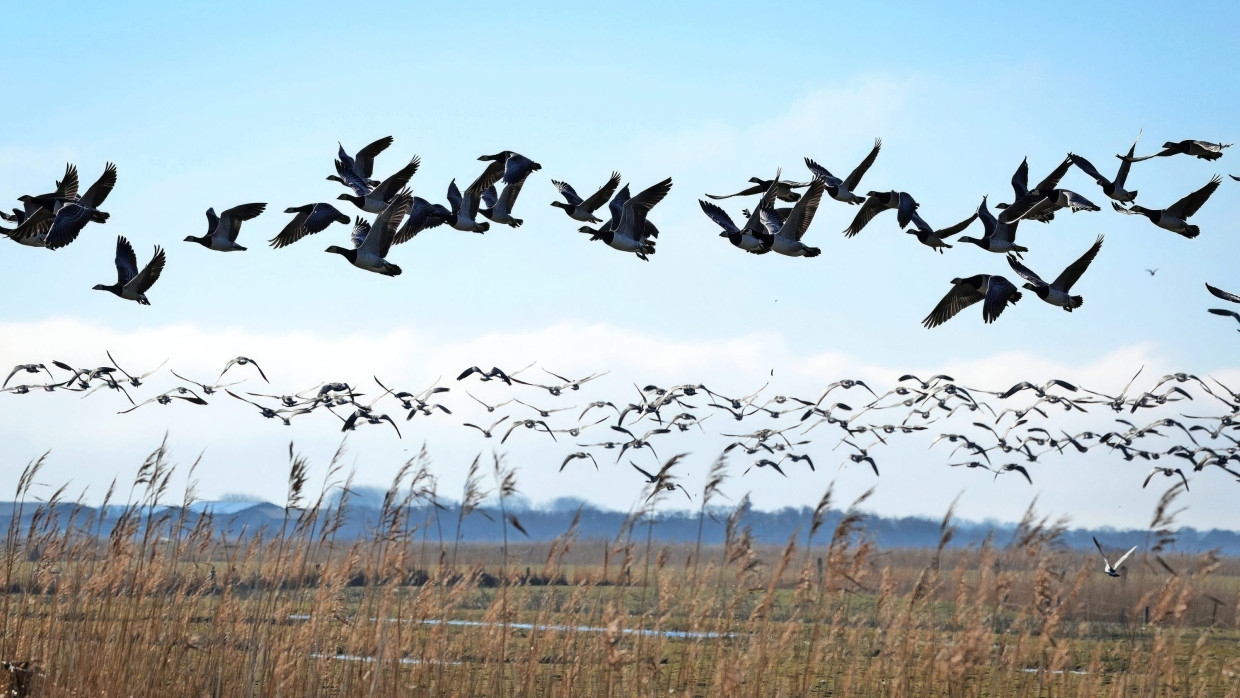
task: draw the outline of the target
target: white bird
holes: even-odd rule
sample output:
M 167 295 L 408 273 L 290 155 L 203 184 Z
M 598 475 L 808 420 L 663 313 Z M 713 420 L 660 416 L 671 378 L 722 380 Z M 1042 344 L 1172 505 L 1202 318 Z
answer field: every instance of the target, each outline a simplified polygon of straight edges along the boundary
M 1105 552 L 1102 547 L 1094 536 L 1093 541 L 1098 549 L 1104 560 L 1105 565 L 1104 570 L 1107 575 L 1113 577 L 1120 577 L 1118 569 L 1137 548 L 1139 546 L 1133 546 L 1113 564 L 1108 559 Z

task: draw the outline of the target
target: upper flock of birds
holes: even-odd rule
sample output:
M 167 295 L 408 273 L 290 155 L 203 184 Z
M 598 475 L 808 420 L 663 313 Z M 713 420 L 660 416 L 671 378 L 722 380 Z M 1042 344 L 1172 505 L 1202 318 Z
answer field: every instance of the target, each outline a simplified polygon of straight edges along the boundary
M 700 199 L 701 211 L 723 230 L 718 234 L 748 253 L 814 257 L 821 251 L 803 242 L 824 194 L 838 202 L 860 206 L 845 235 L 852 238 L 885 209 L 895 210 L 899 227 L 941 254 L 951 239 L 980 218 L 984 236 L 954 238 L 1005 257 L 1013 272 L 1043 301 L 1070 311 L 1083 305 L 1082 296 L 1069 293 L 1102 248 L 1103 235 L 1050 283 L 1023 263 L 1021 254 L 1029 249 L 1016 243 L 1016 230 L 1022 221 L 1050 222 L 1058 211 L 1097 211 L 1101 208 L 1079 193 L 1060 187 L 1061 180 L 1073 165 L 1097 183 L 1119 213 L 1145 216 L 1155 225 L 1190 239 L 1201 231 L 1188 222 L 1222 184 L 1220 175 L 1162 209 L 1136 205 L 1137 190 L 1126 188 L 1132 163 L 1183 154 L 1214 161 L 1231 145 L 1191 139 L 1166 143 L 1160 152 L 1136 157 L 1137 140 L 1122 156 L 1114 179 L 1106 178 L 1088 159 L 1070 152 L 1051 173 L 1030 189 L 1028 159 L 1021 162 L 1012 178 L 1013 202 L 996 204 L 1000 215 L 992 215 L 985 196 L 973 215 L 949 227 L 936 228 L 921 218 L 917 201 L 906 191 L 872 191 L 859 195 L 861 181 L 880 153 L 882 139 L 876 139 L 870 153 L 843 179 L 807 156 L 804 162 L 813 178 L 806 182 L 783 180 L 778 169 L 773 180 L 751 177 L 751 186 L 731 195 L 705 195 L 715 201 L 740 196 L 757 197 L 738 226 L 722 206 Z M 421 232 L 445 224 L 459 231 L 485 233 L 492 223 L 517 227 L 524 221 L 514 216 L 515 204 L 528 177 L 542 165 L 516 152 L 505 151 L 477 158 L 489 164 L 462 193 L 453 179 L 447 190 L 447 206 L 412 195 L 408 184 L 421 163 L 417 156 L 384 180 L 373 180 L 375 161 L 395 140 L 390 136 L 374 141 L 351 156 L 340 144 L 332 179 L 353 192 L 336 197 L 375 218 L 351 217 L 331 203 L 319 202 L 284 209 L 294 216 L 269 243 L 274 249 L 287 246 L 338 223 L 353 223 L 349 246 L 330 245 L 325 252 L 339 254 L 359 269 L 390 276 L 400 275 L 401 268 L 387 259 L 392 246 L 411 240 Z M 646 261 L 655 251 L 659 231 L 648 215 L 673 187 L 669 177 L 632 195 L 617 171 L 586 199 L 565 181 L 550 180 L 564 200 L 550 203 L 581 224 L 579 232 Z M 98 180 L 79 196 L 78 170 L 71 163 L 51 193 L 19 196 L 22 206 L 0 216 L 17 227 L 0 230 L 19 244 L 56 250 L 71 244 L 89 222 L 106 223 L 110 214 L 100 209 L 117 180 L 117 167 L 109 162 Z M 1023 296 L 1014 282 L 1001 275 L 981 274 L 952 280 L 952 287 L 922 322 L 927 327 L 938 326 L 969 306 L 983 300 L 983 318 L 988 324 Z M 166 253 L 158 244 L 150 262 L 139 268 L 131 242 L 119 235 L 115 255 L 117 282 L 93 287 L 142 304 L 166 265 Z M 248 249 L 237 242 L 243 224 L 265 212 L 266 203 L 246 203 L 221 211 L 207 209 L 207 233 L 184 239 L 223 253 Z M 1240 302 L 1240 297 L 1211 287 L 1211 293 L 1230 302 Z M 1240 319 L 1236 311 L 1216 309 L 1211 312 Z M 610 217 L 605 222 L 596 214 L 606 203 Z
M 1015 473 L 1032 483 L 1039 466 L 1057 456 L 1104 451 L 1147 466 L 1142 487 L 1161 474 L 1189 488 L 1189 473 L 1220 473 L 1240 481 L 1240 446 L 1240 393 L 1215 378 L 1176 373 L 1163 376 L 1146 391 L 1133 391 L 1140 369 L 1117 395 L 1055 379 L 1038 386 L 1024 381 L 998 391 L 967 387 L 948 376 L 901 376 L 893 387 L 879 394 L 862 380 L 840 379 L 811 395 L 768 394 L 769 382 L 746 395 L 728 396 L 697 382 L 665 387 L 650 384 L 610 399 L 580 391 L 603 374 L 572 378 L 541 368 L 531 376 L 531 365 L 515 371 L 471 366 L 456 376 L 455 389 L 439 382 L 415 391 L 390 387 L 374 377 L 376 389 L 333 380 L 293 393 L 246 390 L 254 379 L 271 383 L 258 362 L 243 356 L 227 361 L 219 375 L 203 383 L 171 370 L 173 386 L 140 402 L 135 399 L 167 362 L 141 373 L 124 369 L 108 351 L 108 364 L 79 368 L 59 360 L 13 366 L 0 391 L 23 396 L 46 392 L 112 395 L 124 415 L 151 404 L 207 406 L 223 393 L 227 404 L 244 403 L 256 416 L 290 425 L 293 418 L 311 414 L 325 415 L 345 433 L 365 425 L 389 426 L 401 437 L 400 424 L 419 417 L 444 425 L 455 419 L 459 428 L 503 444 L 513 437 L 545 439 L 567 449 L 558 470 L 585 459 L 598 468 L 605 451 L 616 453 L 614 463 L 647 451 L 656 466 L 661 460 L 656 450 L 683 432 L 709 433 L 704 426 L 711 419 L 724 421 L 714 434 L 728 440 L 721 451 L 754 459 L 749 469 L 767 469 L 786 477 L 795 463 L 811 470 L 838 452 L 839 465 L 861 464 L 878 476 L 883 452 L 894 440 L 921 433 L 931 449 L 945 452 L 946 464 L 1000 475 Z M 656 491 L 682 488 L 673 472 L 679 456 L 650 471 L 630 460 L 630 464 Z M 1082 415 L 1092 412 L 1108 417 L 1102 426 L 1085 423 Z M 830 447 L 810 449 L 811 437 Z

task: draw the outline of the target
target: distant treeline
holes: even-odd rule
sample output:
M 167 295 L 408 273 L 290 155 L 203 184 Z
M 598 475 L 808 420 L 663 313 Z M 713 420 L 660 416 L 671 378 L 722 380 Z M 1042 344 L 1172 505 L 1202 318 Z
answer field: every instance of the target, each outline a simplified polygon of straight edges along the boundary
M 508 523 L 509 540 L 549 541 L 566 532 L 580 509 L 577 536 L 583 539 L 613 539 L 624 529 L 628 514 L 599 509 L 575 500 L 560 499 L 540 509 L 509 501 L 508 513 L 515 515 L 528 538 Z M 263 531 L 275 536 L 286 524 L 291 529 L 301 513 L 277 505 L 265 502 L 202 501 L 191 504 L 191 512 L 181 517 L 178 508 L 162 506 L 140 512 L 139 523 L 149 513 L 165 522 L 180 518 L 186 526 L 195 526 L 202 515 L 209 511 L 217 534 L 231 538 Z M 24 536 L 32 522 L 41 529 L 71 527 L 106 537 L 120 519 L 125 508 L 113 505 L 102 510 L 60 502 L 51 511 L 36 501 L 24 504 L 19 525 L 12 527 L 18 504 L 0 501 L 0 528 Z M 870 515 L 865 517 L 865 534 L 882 548 L 931 548 L 939 543 L 941 521 L 918 517 L 889 517 Z M 756 543 L 781 544 L 798 531 L 804 537 L 813 513 L 809 507 L 788 507 L 773 511 L 747 510 L 739 524 L 751 527 Z M 404 509 L 405 529 L 416 539 L 453 541 L 460 505 L 441 502 L 439 509 L 426 504 Z M 1065 529 L 1059 540 L 1066 548 L 1093 549 L 1093 535 L 1112 548 L 1147 547 L 1159 539 L 1156 533 L 1142 529 L 1071 529 Z M 1181 528 L 1174 531 L 1174 550 L 1187 553 L 1214 550 L 1226 555 L 1240 556 L 1240 533 L 1230 530 Z M 663 543 L 692 543 L 698 539 L 699 513 L 674 509 L 656 513 L 650 531 L 653 539 Z M 1017 524 L 957 521 L 949 547 L 977 546 L 989 537 L 994 545 L 1007 546 L 1020 532 Z M 373 538 L 382 509 L 362 499 L 350 502 L 338 520 L 337 541 Z M 462 543 L 501 543 L 504 535 L 499 508 L 483 505 L 472 511 L 461 523 Z M 732 509 L 708 510 L 701 523 L 703 544 L 715 545 L 724 543 L 726 519 Z M 828 511 L 822 531 L 831 531 L 844 514 L 838 510 Z M 633 536 L 645 537 L 650 520 L 636 517 Z

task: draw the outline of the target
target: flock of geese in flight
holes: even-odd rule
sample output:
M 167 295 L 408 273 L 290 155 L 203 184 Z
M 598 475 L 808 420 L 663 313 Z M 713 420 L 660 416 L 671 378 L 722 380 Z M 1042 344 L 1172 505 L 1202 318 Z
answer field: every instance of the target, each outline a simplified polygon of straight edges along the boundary
M 1181 373 L 1164 375 L 1144 392 L 1133 389 L 1141 370 L 1116 395 L 1055 379 L 1040 385 L 1023 382 L 998 391 L 966 387 L 947 375 L 903 377 L 881 394 L 862 380 L 836 379 L 814 395 L 768 395 L 769 382 L 746 395 L 728 396 L 699 383 L 636 386 L 623 397 L 591 395 L 598 373 L 576 379 L 531 365 L 516 371 L 471 366 L 448 385 L 434 384 L 416 391 L 390 387 L 375 376 L 373 388 L 333 380 L 290 394 L 271 391 L 267 374 L 255 360 L 240 356 L 228 361 L 217 376 L 203 382 L 169 370 L 174 383 L 161 392 L 141 399 L 156 376 L 167 362 L 141 373 L 125 370 L 108 351 L 108 364 L 80 368 L 59 360 L 13 366 L 0 391 L 15 395 L 80 393 L 84 398 L 101 392 L 128 414 L 152 404 L 194 406 L 243 403 L 257 416 L 291 426 L 292 419 L 318 413 L 345 433 L 366 425 L 389 427 L 402 438 L 401 424 L 434 420 L 429 430 L 460 429 L 503 444 L 511 438 L 544 439 L 565 451 L 549 466 L 563 471 L 579 459 L 599 468 L 610 452 L 613 467 L 625 458 L 657 492 L 681 487 L 672 472 L 680 457 L 667 460 L 653 473 L 631 459 L 648 458 L 657 466 L 661 460 L 657 452 L 686 432 L 719 439 L 720 453 L 751 460 L 745 472 L 756 469 L 791 478 L 797 468 L 813 471 L 827 459 L 868 468 L 878 477 L 884 450 L 897 440 L 920 439 L 932 453 L 941 453 L 948 466 L 1025 479 L 1031 484 L 1047 461 L 1101 451 L 1150 468 L 1139 472 L 1143 488 L 1160 475 L 1189 490 L 1190 476 L 1240 478 L 1240 393 L 1216 379 Z
M 861 181 L 879 155 L 883 143 L 877 138 L 869 154 L 843 179 L 811 158 L 804 159 L 812 179 L 802 182 L 781 179 L 781 169 L 770 180 L 752 176 L 749 187 L 730 195 L 705 195 L 713 201 L 746 196 L 757 200 L 742 212 L 741 226 L 719 205 L 703 198 L 698 205 L 732 245 L 749 253 L 813 258 L 822 252 L 804 239 L 824 196 L 859 209 L 844 235 L 853 238 L 884 211 L 894 210 L 899 227 L 939 254 L 953 246 L 949 239 L 1004 256 L 1012 272 L 1041 300 L 1070 312 L 1083 304 L 1083 297 L 1070 292 L 1102 248 L 1103 235 L 1050 282 L 1021 261 L 1028 248 L 1016 243 L 1016 231 L 1022 221 L 1052 222 L 1057 212 L 1099 211 L 1101 207 L 1059 184 L 1073 166 L 1096 182 L 1116 212 L 1146 217 L 1155 225 L 1189 239 L 1201 231 L 1188 221 L 1221 186 L 1220 175 L 1162 209 L 1136 205 L 1137 189 L 1127 189 L 1131 165 L 1151 158 L 1187 155 L 1213 162 L 1231 145 L 1191 139 L 1166 143 L 1160 152 L 1137 157 L 1135 140 L 1111 180 L 1086 158 L 1071 152 L 1043 179 L 1030 188 L 1028 159 L 1021 162 L 1012 178 L 1013 202 L 996 204 L 997 216 L 992 213 L 984 196 L 974 213 L 954 225 L 937 229 L 922 218 L 916 199 L 907 191 L 861 191 Z M 327 201 L 285 208 L 293 217 L 268 243 L 281 249 L 339 223 L 352 226 L 349 246 L 331 245 L 325 249 L 363 270 L 389 276 L 399 275 L 402 268 L 387 259 L 393 246 L 408 242 L 424 231 L 443 225 L 465 232 L 485 233 L 492 223 L 517 228 L 524 222 L 513 213 L 526 179 L 542 165 L 518 153 L 507 150 L 477 158 L 489 164 L 463 192 L 453 179 L 447 187 L 447 206 L 413 195 L 408 185 L 421 164 L 416 155 L 384 180 L 373 179 L 376 158 L 395 142 L 390 136 L 374 141 L 352 155 L 340 144 L 330 179 L 352 191 L 335 197 L 357 209 L 354 218 Z M 648 214 L 672 189 L 670 177 L 633 194 L 616 171 L 600 187 L 584 199 L 568 182 L 550 180 L 563 201 L 552 201 L 592 239 L 647 261 L 655 253 L 659 230 Z M 77 169 L 70 163 L 52 193 L 19 196 L 20 207 L 0 216 L 17 226 L 0 230 L 20 245 L 58 250 L 72 243 L 89 222 L 105 224 L 110 215 L 101 209 L 117 181 L 117 166 L 109 162 L 100 177 L 81 195 Z M 927 328 L 939 326 L 968 306 L 981 302 L 984 322 L 991 322 L 1023 296 L 1016 283 L 1001 275 L 983 273 L 951 280 L 952 287 L 922 322 Z M 93 287 L 148 306 L 147 294 L 166 267 L 166 251 L 157 244 L 150 262 L 140 268 L 131 242 L 118 235 L 115 258 L 117 282 Z M 183 239 L 216 252 L 246 251 L 238 241 L 243 224 L 264 213 L 267 203 L 245 203 L 217 212 L 208 208 L 206 234 Z M 979 219 L 984 230 L 982 237 L 957 236 Z M 1239 303 L 1240 297 L 1211 287 L 1212 294 Z M 1212 313 L 1240 318 L 1234 310 L 1212 309 Z M 606 204 L 609 218 L 605 221 L 597 214 Z

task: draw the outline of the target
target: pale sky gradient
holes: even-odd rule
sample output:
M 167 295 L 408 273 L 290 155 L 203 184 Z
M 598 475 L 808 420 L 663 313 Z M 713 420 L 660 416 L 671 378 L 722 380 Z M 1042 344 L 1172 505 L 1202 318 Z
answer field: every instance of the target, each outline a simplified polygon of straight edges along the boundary
M 1240 10 L 1228 2 L 1194 8 L 1191 22 L 1169 15 L 1164 4 L 1133 3 L 1122 10 L 1073 5 L 856 8 L 646 3 L 599 9 L 562 4 L 427 7 L 220 3 L 199 9 L 115 3 L 73 9 L 74 33 L 37 5 L 5 8 L 11 27 L 0 68 L 13 107 L 0 117 L 0 204 L 47 190 L 71 160 L 87 188 L 110 159 L 120 168 L 107 226 L 90 225 L 72 246 L 52 253 L 4 242 L 0 257 L 0 364 L 63 361 L 84 366 L 105 363 L 104 349 L 142 368 L 160 363 L 206 381 L 237 353 L 257 358 L 282 392 L 342 378 L 374 390 L 371 374 L 413 390 L 474 363 L 517 368 L 531 361 L 564 375 L 611 370 L 591 399 L 632 399 L 632 383 L 701 382 L 743 394 L 776 373 L 770 391 L 816 396 L 826 382 L 853 374 L 889 386 L 900 373 L 947 371 L 965 385 L 998 389 L 1005 381 L 1066 377 L 1117 391 L 1143 363 L 1149 378 L 1176 369 L 1240 381 L 1236 324 L 1204 312 L 1217 304 L 1202 282 L 1236 291 L 1240 184 L 1228 179 L 1195 218 L 1202 236 L 1189 241 L 1135 217 L 1118 216 L 1095 184 L 1074 169 L 1062 183 L 1105 208 L 1019 228 L 1028 266 L 1051 278 L 1105 232 L 1107 243 L 1076 289 L 1086 306 L 1069 315 L 1028 295 L 990 326 L 975 307 L 933 331 L 919 324 L 957 276 L 1010 272 L 1002 257 L 965 244 L 939 256 L 898 230 L 892 213 L 881 215 L 853 240 L 841 236 L 857 208 L 826 200 L 805 239 L 824 250 L 819 258 L 754 257 L 730 246 L 697 207 L 702 194 L 735 192 L 752 175 L 806 178 L 805 155 L 844 175 L 880 135 L 885 145 L 862 188 L 908 190 L 931 225 L 946 226 L 967 216 L 986 193 L 993 203 L 1011 200 L 1010 174 L 1026 155 L 1035 182 L 1073 150 L 1110 175 L 1139 129 L 1143 154 L 1172 139 L 1235 140 L 1238 97 L 1227 78 L 1240 68 L 1233 37 Z M 123 416 L 112 395 L 0 395 L 0 493 L 11 489 L 21 465 L 51 447 L 46 481 L 101 492 L 115 475 L 125 481 L 166 430 L 175 455 L 186 464 L 207 448 L 198 477 L 203 496 L 240 491 L 282 499 L 286 443 L 293 438 L 322 468 L 340 438 L 336 421 L 320 414 L 287 429 L 263 420 L 240 403 L 181 410 L 153 405 Z M 466 185 L 482 170 L 476 156 L 512 148 L 540 162 L 516 205 L 525 226 L 475 235 L 440 227 L 392 250 L 403 277 L 368 275 L 322 249 L 346 239 L 343 225 L 276 252 L 265 244 L 288 220 L 284 207 L 334 199 L 344 189 L 326 180 L 338 139 L 351 151 L 385 134 L 396 138 L 375 166 L 385 176 L 417 153 L 424 163 L 411 182 L 415 194 L 441 203 L 450 178 Z M 892 447 L 872 505 L 884 514 L 939 514 L 962 488 L 961 515 L 1014 520 L 1030 501 L 1029 485 L 945 468 L 942 453 Z M 675 187 L 650 216 L 664 233 L 649 264 L 586 239 L 552 202 L 551 177 L 592 192 L 614 168 L 636 191 L 670 175 Z M 1145 468 L 1092 457 L 1050 462 L 1035 481 L 1042 511 L 1070 514 L 1080 525 L 1145 525 L 1157 491 L 1138 489 Z M 387 429 L 358 431 L 348 445 L 362 482 L 382 485 L 426 438 L 448 495 L 456 493 L 467 460 L 491 446 L 448 416 L 409 426 L 402 442 Z M 556 476 L 563 452 L 513 437 L 509 457 L 521 467 L 521 488 L 536 501 L 572 495 L 624 510 L 641 490 L 625 463 Z M 855 493 L 874 483 L 868 469 L 839 468 L 832 437 L 810 446 L 820 470 L 777 482 L 737 461 L 730 494 L 752 490 L 759 507 L 812 504 L 832 478 Z M 1162 208 L 1219 174 L 1240 174 L 1235 148 L 1215 163 L 1182 156 L 1136 163 L 1129 180 L 1143 205 Z M 168 267 L 145 308 L 89 288 L 114 281 L 113 252 L 118 233 L 129 237 L 143 263 L 156 243 L 168 248 Z M 248 252 L 224 255 L 181 240 L 205 229 L 204 210 L 265 201 L 269 211 L 241 229 Z M 1184 522 L 1238 529 L 1228 486 L 1193 488 Z M 660 444 L 660 454 L 693 451 L 685 482 L 694 490 L 722 441 Z M 734 218 L 751 201 L 722 201 Z M 149 394 L 177 384 L 162 372 Z

